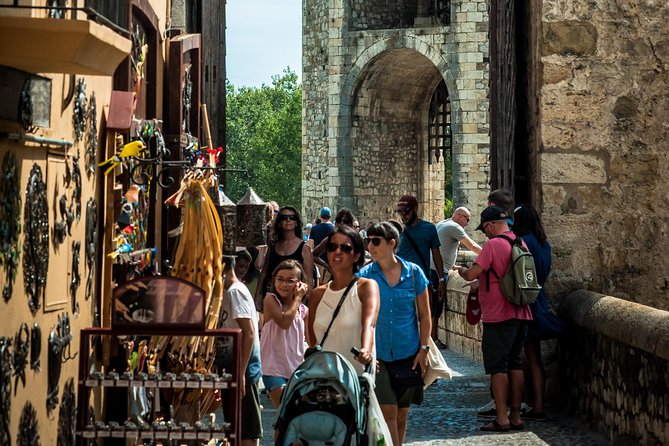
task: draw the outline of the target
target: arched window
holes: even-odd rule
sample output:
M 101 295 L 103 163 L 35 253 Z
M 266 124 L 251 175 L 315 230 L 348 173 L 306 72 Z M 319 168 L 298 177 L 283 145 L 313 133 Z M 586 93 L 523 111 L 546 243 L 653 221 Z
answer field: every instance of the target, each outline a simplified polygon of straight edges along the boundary
M 433 164 L 433 157 L 438 163 L 443 156 L 446 163 L 450 163 L 452 147 L 451 128 L 451 105 L 448 91 L 444 81 L 442 80 L 435 89 L 430 102 L 428 121 L 428 163 Z

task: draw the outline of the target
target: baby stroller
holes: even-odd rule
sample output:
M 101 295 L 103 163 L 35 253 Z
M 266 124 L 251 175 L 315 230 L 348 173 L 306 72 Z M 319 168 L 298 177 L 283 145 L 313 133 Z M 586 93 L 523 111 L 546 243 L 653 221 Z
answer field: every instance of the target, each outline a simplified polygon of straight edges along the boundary
M 367 425 L 368 421 L 367 411 L 371 393 L 373 393 L 369 376 L 358 377 L 354 368 L 344 357 L 335 352 L 321 351 L 309 355 L 293 374 L 284 390 L 276 424 L 275 444 L 281 446 L 309 445 L 356 446 L 367 445 L 369 441 Z

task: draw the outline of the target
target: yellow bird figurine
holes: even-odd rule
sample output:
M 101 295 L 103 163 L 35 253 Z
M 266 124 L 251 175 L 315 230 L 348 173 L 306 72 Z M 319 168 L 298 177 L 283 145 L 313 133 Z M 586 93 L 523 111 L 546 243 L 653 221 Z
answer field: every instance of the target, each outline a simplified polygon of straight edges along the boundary
M 143 151 L 146 147 L 144 143 L 140 140 L 136 140 L 128 143 L 124 145 L 120 153 L 116 154 L 103 162 L 99 163 L 99 166 L 104 170 L 104 174 L 107 175 L 117 166 L 121 163 L 123 158 L 131 157 L 136 156 Z

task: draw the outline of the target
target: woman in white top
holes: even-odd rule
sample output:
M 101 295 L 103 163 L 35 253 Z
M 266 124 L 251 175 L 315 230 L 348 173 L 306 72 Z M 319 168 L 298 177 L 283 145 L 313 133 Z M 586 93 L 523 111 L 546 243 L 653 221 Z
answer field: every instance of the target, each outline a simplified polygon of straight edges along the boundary
M 271 291 L 266 294 L 264 301 L 264 316 L 265 322 L 262 329 L 260 339 L 260 350 L 263 373 L 263 382 L 270 398 L 275 407 L 279 407 L 283 390 L 294 371 L 304 361 L 305 341 L 305 322 L 308 312 L 307 308 L 302 302 L 308 288 L 304 281 L 305 275 L 301 265 L 295 260 L 285 260 L 279 264 L 273 272 L 270 287 Z
M 335 351 L 351 361 L 359 375 L 364 371 L 364 365 L 371 363 L 375 355 L 375 326 L 380 304 L 379 289 L 375 281 L 363 278 L 356 278 L 355 274 L 364 262 L 364 248 L 362 239 L 356 231 L 348 227 L 340 226 L 328 236 L 326 247 L 328 260 L 333 278 L 329 283 L 314 290 L 309 300 L 309 314 L 308 323 L 309 345 L 313 347 L 321 342 L 325 331 L 332 320 L 333 314 L 343 294 L 350 283 L 356 280 L 346 296 L 339 313 L 333 322 L 326 340 L 321 346 L 324 351 Z M 359 352 L 355 357 L 351 351 L 352 347 L 358 348 Z

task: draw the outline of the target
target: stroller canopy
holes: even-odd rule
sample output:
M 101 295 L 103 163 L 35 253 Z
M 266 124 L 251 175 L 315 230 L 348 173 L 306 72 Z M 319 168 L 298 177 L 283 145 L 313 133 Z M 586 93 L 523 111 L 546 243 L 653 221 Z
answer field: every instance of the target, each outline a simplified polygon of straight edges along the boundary
M 322 351 L 310 355 L 295 371 L 284 389 L 282 400 L 278 416 L 283 419 L 286 414 L 286 402 L 290 401 L 296 393 L 303 395 L 327 385 L 332 387 L 347 397 L 348 401 L 355 411 L 355 420 L 359 430 L 364 426 L 365 407 L 362 399 L 359 378 L 354 368 L 349 361 L 336 352 Z

